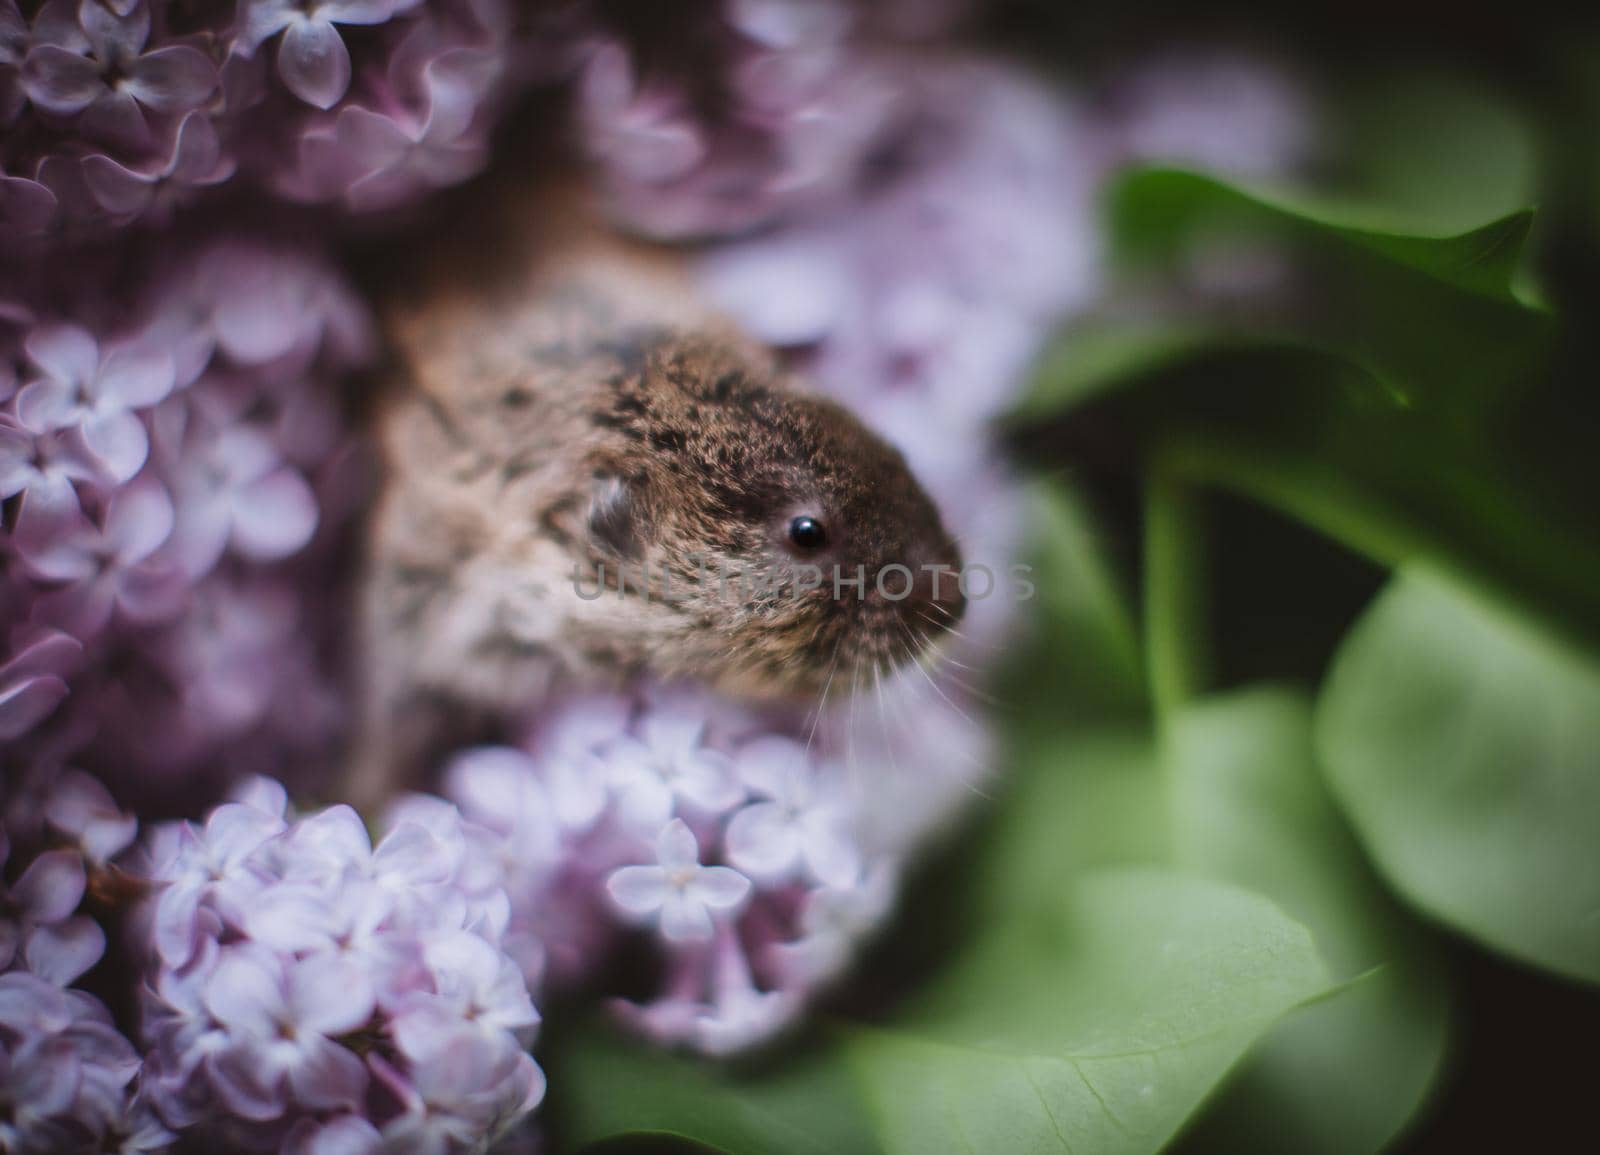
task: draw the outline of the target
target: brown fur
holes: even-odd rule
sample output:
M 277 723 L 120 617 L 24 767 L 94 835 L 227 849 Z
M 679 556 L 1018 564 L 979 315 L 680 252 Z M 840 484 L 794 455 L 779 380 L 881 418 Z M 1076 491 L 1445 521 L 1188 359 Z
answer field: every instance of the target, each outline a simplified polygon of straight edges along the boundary
M 902 458 L 839 405 L 800 391 L 758 346 L 700 307 L 670 254 L 613 240 L 570 208 L 502 201 L 495 248 L 456 251 L 407 284 L 421 287 L 387 314 L 401 378 L 378 419 L 388 478 L 374 517 L 364 601 L 366 699 L 354 792 L 362 802 L 375 802 L 455 720 L 515 712 L 560 683 L 614 680 L 634 674 L 696 677 L 740 695 L 815 695 L 832 669 L 885 668 L 915 657 L 961 605 L 948 578 L 935 606 L 924 575 L 912 598 L 896 603 L 876 595 L 871 578 L 884 565 L 960 564 L 955 547 Z M 797 587 L 805 563 L 867 574 L 867 597 L 846 586 L 837 600 L 830 578 L 809 593 Z M 787 535 L 791 517 L 820 518 L 830 536 L 815 555 L 796 550 Z M 603 566 L 608 591 L 593 601 L 589 594 Z M 718 578 L 749 574 L 750 586 Z

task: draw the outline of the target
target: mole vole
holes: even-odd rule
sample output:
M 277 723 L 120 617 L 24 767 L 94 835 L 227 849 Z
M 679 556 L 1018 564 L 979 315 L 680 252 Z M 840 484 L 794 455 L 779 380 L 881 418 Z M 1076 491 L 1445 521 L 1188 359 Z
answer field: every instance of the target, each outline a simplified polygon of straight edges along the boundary
M 386 476 L 374 514 L 362 593 L 364 702 L 351 792 L 359 803 L 375 804 L 470 722 L 518 713 L 558 686 L 613 682 L 634 675 L 694 678 L 739 696 L 815 698 L 830 679 L 915 661 L 962 613 L 958 549 L 901 456 L 838 404 L 806 392 L 763 349 L 698 303 L 681 259 L 666 250 L 620 240 L 589 219 L 571 194 L 530 198 L 502 195 L 477 226 L 486 243 L 443 243 L 384 312 L 398 378 L 376 417 Z

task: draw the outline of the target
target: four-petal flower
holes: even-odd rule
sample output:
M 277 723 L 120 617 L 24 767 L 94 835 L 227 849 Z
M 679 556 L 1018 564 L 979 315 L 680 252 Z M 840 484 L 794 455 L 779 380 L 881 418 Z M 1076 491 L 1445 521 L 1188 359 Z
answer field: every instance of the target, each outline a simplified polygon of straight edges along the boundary
M 714 913 L 723 914 L 738 906 L 750 892 L 751 883 L 744 875 L 728 867 L 700 865 L 697 839 L 682 819 L 674 819 L 663 828 L 656 842 L 657 864 L 620 867 L 609 876 L 605 885 L 614 903 L 626 913 L 638 919 L 658 922 L 663 936 L 673 943 L 710 940 L 714 930 Z
M 149 6 L 139 2 L 120 15 L 97 0 L 50 0 L 34 20 L 34 44 L 22 63 L 22 81 L 28 97 L 41 108 L 59 115 L 81 114 L 84 130 L 101 138 L 138 147 L 148 142 L 149 128 L 143 109 L 170 114 L 196 108 L 217 88 L 217 70 L 203 52 L 191 45 L 175 44 L 145 52 L 150 29 Z

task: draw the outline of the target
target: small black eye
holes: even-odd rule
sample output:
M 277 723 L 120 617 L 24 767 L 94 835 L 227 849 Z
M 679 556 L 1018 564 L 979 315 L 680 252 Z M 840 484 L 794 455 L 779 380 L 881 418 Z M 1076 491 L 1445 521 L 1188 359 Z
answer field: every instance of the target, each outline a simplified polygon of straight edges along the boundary
M 789 536 L 794 545 L 801 549 L 810 551 L 822 548 L 827 543 L 827 534 L 821 522 L 809 516 L 796 516 L 789 524 Z

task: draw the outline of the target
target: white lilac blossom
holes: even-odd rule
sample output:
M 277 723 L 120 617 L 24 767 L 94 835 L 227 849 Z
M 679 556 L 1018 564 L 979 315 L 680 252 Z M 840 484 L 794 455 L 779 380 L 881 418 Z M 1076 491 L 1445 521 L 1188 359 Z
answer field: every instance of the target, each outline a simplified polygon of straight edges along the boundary
M 149 882 L 159 890 L 148 926 L 154 967 L 143 1023 L 150 1048 L 145 1091 L 165 1122 L 255 1149 L 337 1150 L 481 1151 L 536 1106 L 544 1091 L 543 1075 L 526 1051 L 539 1021 L 519 967 L 501 947 L 509 910 L 503 891 L 481 885 L 460 816 L 441 804 L 420 821 L 401 820 L 375 848 L 355 812 L 340 805 L 297 819 L 287 814 L 282 787 L 259 780 L 213 811 L 203 827 L 183 822 L 154 831 Z

